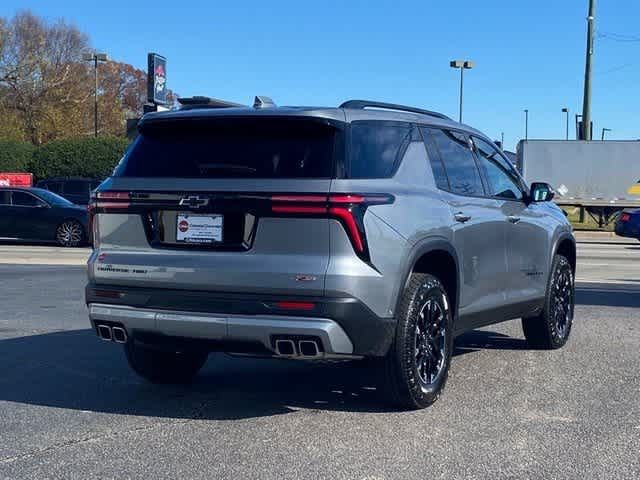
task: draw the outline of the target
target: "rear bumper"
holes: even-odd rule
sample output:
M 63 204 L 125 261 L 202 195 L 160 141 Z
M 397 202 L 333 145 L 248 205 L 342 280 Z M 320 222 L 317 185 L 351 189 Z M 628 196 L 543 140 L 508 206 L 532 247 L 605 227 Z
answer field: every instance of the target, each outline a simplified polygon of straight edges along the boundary
M 229 294 L 98 285 L 89 284 L 86 289 L 86 297 L 91 321 L 95 329 L 97 322 L 112 322 L 122 324 L 130 337 L 152 343 L 192 343 L 201 348 L 233 352 L 253 351 L 248 346 L 259 346 L 263 353 L 273 353 L 276 340 L 280 338 L 317 338 L 321 343 L 324 357 L 355 356 L 384 356 L 388 350 L 395 332 L 395 320 L 391 318 L 380 318 L 355 298 L 339 298 L 287 296 L 285 300 L 313 302 L 315 307 L 308 311 L 280 311 L 273 305 L 284 298 L 244 294 Z
M 174 337 L 186 339 L 211 341 L 229 345 L 250 344 L 259 344 L 267 351 L 275 351 L 275 340 L 282 338 L 314 338 L 321 342 L 323 352 L 325 357 L 347 356 L 354 355 L 353 344 L 342 328 L 335 322 L 328 319 L 296 317 L 221 315 L 203 313 L 145 309 L 104 304 L 89 304 L 90 320 L 94 326 L 103 322 L 107 324 L 121 324 L 135 340 L 137 332 L 146 332 L 167 337 Z M 150 336 L 141 337 L 149 341 Z
M 634 238 L 640 238 L 640 225 L 628 223 L 617 222 L 615 226 L 615 232 L 618 236 Z

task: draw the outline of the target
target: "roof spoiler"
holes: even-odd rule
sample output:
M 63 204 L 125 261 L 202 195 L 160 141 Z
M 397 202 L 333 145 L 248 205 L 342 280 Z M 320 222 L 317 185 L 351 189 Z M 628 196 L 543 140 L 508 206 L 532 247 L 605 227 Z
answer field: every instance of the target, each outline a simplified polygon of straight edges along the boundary
M 223 108 L 246 107 L 246 105 L 244 105 L 228 101 L 204 96 L 195 96 L 191 97 L 187 97 L 177 98 L 181 106 L 181 109 L 202 108 Z

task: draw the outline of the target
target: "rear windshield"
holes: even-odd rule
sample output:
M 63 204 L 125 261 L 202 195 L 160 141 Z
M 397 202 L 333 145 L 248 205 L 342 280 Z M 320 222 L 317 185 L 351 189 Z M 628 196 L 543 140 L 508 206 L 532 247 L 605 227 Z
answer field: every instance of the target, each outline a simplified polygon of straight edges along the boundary
M 262 118 L 248 119 L 184 120 L 146 125 L 115 171 L 113 176 L 136 177 L 221 178 L 331 178 L 334 170 L 333 156 L 336 131 L 332 126 L 315 121 Z

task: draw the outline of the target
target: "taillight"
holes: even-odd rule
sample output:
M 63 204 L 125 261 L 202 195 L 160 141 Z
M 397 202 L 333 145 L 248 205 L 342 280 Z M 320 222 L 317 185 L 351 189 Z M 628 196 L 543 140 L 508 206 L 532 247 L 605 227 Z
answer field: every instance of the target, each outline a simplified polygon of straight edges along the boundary
M 131 197 L 129 192 L 109 191 L 104 191 L 95 193 L 95 206 L 98 210 L 115 209 L 129 209 Z
M 357 254 L 367 262 L 369 258 L 363 221 L 365 212 L 368 206 L 393 203 L 394 198 L 389 194 L 354 194 L 342 193 L 323 196 L 312 194 L 279 195 L 271 197 L 272 205 L 271 210 L 273 214 L 300 216 L 318 216 L 338 219 L 343 226 Z
M 626 213 L 622 213 L 620 219 L 621 222 L 628 222 L 630 219 L 630 214 Z

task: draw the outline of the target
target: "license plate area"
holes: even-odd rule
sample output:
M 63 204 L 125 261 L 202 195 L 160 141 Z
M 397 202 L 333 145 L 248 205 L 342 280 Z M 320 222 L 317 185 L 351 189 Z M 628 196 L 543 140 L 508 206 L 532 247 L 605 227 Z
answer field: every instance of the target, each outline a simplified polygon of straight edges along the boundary
M 206 213 L 177 210 L 161 210 L 147 213 L 145 224 L 149 241 L 152 247 L 157 248 L 208 250 L 245 251 L 251 249 L 257 226 L 257 218 L 251 213 L 238 212 Z M 180 231 L 180 224 L 185 220 L 190 224 L 186 231 Z M 193 226 L 195 221 L 195 231 Z
M 223 215 L 218 214 L 206 215 L 199 214 L 179 213 L 176 217 L 176 242 L 181 243 L 208 245 L 223 242 L 223 231 L 224 219 Z

